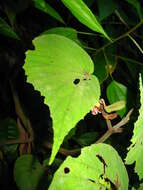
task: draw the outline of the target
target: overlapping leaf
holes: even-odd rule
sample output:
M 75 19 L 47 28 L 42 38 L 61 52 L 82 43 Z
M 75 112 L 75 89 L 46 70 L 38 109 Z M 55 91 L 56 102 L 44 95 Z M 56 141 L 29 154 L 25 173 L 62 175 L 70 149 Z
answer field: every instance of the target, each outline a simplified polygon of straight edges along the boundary
M 105 18 L 106 18 L 110 15 L 115 11 L 116 8 L 117 10 L 117 6 L 116 1 L 112 0 L 108 0 L 108 4 L 106 0 L 99 0 L 97 1 L 99 12 L 99 17 L 100 21 L 104 19 Z
M 14 168 L 14 177 L 17 185 L 20 190 L 37 190 L 38 184 L 42 175 L 44 171 L 42 165 L 40 163 L 34 156 L 30 155 L 24 155 L 22 156 L 21 156 L 16 160 Z
M 64 23 L 63 19 L 62 18 L 57 11 L 53 8 L 47 3 L 46 4 L 45 0 L 33 0 L 35 7 L 48 14 L 54 18 L 62 23 Z
M 111 104 L 112 104 L 118 101 L 124 101 L 125 105 L 126 105 L 127 91 L 126 85 L 125 87 L 123 84 L 117 82 L 117 81 L 114 80 L 108 85 L 107 90 L 107 96 L 110 103 Z M 126 106 L 124 108 L 118 111 L 118 113 L 121 117 L 125 114 L 126 110 Z
M 106 80 L 108 76 L 112 74 L 116 67 L 116 64 L 117 62 L 115 57 L 108 56 L 106 53 L 107 52 L 101 52 L 97 54 L 96 54 L 93 59 L 94 63 L 95 71 L 94 70 L 95 75 L 99 78 L 100 83 L 101 83 L 105 80 Z
M 8 118 L 4 120 L 0 120 L 0 143 L 3 143 L 1 144 L 8 142 L 6 141 L 10 140 L 18 139 L 19 136 L 16 122 L 12 119 L 10 118 Z M 7 145 L 3 146 L 3 150 L 5 154 L 6 155 L 10 158 L 12 159 L 12 158 L 16 156 L 17 148 L 18 145 L 16 144 L 12 144 L 14 145 Z
M 79 46 L 71 40 L 65 37 L 58 35 L 50 34 L 46 34 L 48 35 L 43 35 L 35 39 L 34 43 L 36 50 L 27 52 L 25 68 L 26 72 L 28 76 L 28 81 L 33 83 L 35 88 L 41 91 L 41 94 L 45 96 L 45 102 L 49 105 L 51 114 L 53 121 L 54 137 L 54 141 L 50 163 L 52 163 L 57 152 L 64 138 L 73 127 L 75 127 L 76 123 L 81 119 L 91 110 L 95 103 L 99 101 L 100 92 L 100 88 L 99 83 L 96 77 L 92 75 L 94 68 L 93 62 L 87 53 Z
M 110 145 L 99 143 L 101 144 L 95 144 L 88 147 L 82 149 L 81 155 L 77 158 L 68 157 L 60 167 L 55 174 L 52 182 L 49 188 L 49 190 L 76 190 L 74 189 L 82 190 L 86 189 L 87 190 L 104 190 L 109 189 L 128 190 L 128 175 L 124 165 L 120 157 L 116 151 L 117 150 L 113 149 Z
M 82 0 L 62 0 L 62 1 L 64 4 L 72 13 L 79 21 L 94 31 L 101 33 L 103 36 L 110 40 L 109 36 L 106 33 L 98 21 L 95 16 L 87 6 Z
M 6 22 L 6 21 L 1 18 L 0 19 L 0 33 L 11 38 L 13 38 L 19 40 L 21 39 L 18 37 L 18 36 L 13 30 Z
M 43 34 L 56 34 L 64 36 L 74 41 L 80 45 L 80 42 L 77 35 L 77 31 L 75 29 L 68 27 L 54 27 L 56 28 L 52 28 L 44 32 Z
M 143 158 L 142 160 L 143 152 L 143 90 L 141 76 L 140 77 L 140 98 L 141 106 L 139 111 L 139 115 L 138 119 L 135 124 L 134 129 L 133 136 L 131 140 L 132 144 L 130 146 L 128 150 L 130 150 L 129 151 L 126 158 L 126 164 L 133 164 L 135 161 L 135 171 L 139 176 L 140 179 L 143 179 Z
M 136 0 L 125 0 L 132 5 L 133 6 L 134 6 L 137 11 L 138 14 L 141 19 L 142 19 L 142 13 L 141 8 L 140 1 Z

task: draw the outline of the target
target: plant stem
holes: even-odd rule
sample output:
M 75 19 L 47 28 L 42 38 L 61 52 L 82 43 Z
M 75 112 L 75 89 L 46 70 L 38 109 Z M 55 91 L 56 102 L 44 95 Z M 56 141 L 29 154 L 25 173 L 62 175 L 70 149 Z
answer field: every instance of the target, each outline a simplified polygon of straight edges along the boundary
M 14 90 L 14 86 L 11 80 L 10 82 L 9 80 L 11 89 L 14 102 L 15 106 L 15 110 L 17 115 L 23 123 L 25 128 L 26 128 L 31 138 L 34 138 L 34 135 L 33 130 L 31 126 L 31 124 L 29 120 L 26 116 L 21 106 L 19 98 L 17 93 L 15 89 Z
M 100 48 L 98 49 L 97 50 L 95 54 L 96 54 L 103 50 L 112 44 L 126 37 L 131 33 L 133 32 L 143 24 L 143 20 L 141 20 L 138 24 L 125 33 L 118 37 L 114 39 L 113 40 L 113 41 L 106 44 Z
M 118 123 L 113 127 L 112 128 L 111 122 L 106 120 L 107 122 L 108 129 L 106 133 L 98 140 L 94 143 L 98 144 L 96 143 L 102 143 L 106 141 L 113 133 L 118 133 L 122 131 L 117 129 L 121 129 L 119 128 L 124 125 L 129 121 L 131 113 L 133 112 L 133 109 L 131 109 L 125 117 Z M 80 154 L 81 150 L 80 148 L 78 149 L 69 150 L 62 148 L 60 148 L 58 152 L 63 155 L 66 156 L 70 156 L 68 155 L 74 156 L 78 156 L 76 155 Z M 33 142 L 33 139 L 31 138 L 27 139 L 21 140 L 23 139 L 15 140 L 10 140 L 5 142 L 1 142 L 0 145 L 0 147 L 4 145 L 14 144 L 18 144 L 25 143 Z M 48 149 L 52 149 L 52 147 L 53 145 L 47 141 L 46 140 L 43 144 L 44 147 Z
M 107 132 L 98 140 L 94 143 L 102 143 L 108 139 L 113 133 L 118 133 L 122 131 L 118 129 L 120 129 L 120 127 L 121 127 L 127 123 L 129 121 L 131 113 L 133 112 L 133 109 L 131 109 L 125 117 L 118 123 L 114 126 L 113 126 L 111 130 L 111 123 L 110 125 L 107 121 L 108 128 Z
M 134 43 L 141 53 L 143 54 L 143 51 L 141 47 L 133 37 L 129 34 L 126 36 L 128 36 L 130 40 Z M 115 12 L 117 16 L 124 25 L 129 29 L 129 26 L 128 25 L 121 16 L 119 12 L 116 10 Z

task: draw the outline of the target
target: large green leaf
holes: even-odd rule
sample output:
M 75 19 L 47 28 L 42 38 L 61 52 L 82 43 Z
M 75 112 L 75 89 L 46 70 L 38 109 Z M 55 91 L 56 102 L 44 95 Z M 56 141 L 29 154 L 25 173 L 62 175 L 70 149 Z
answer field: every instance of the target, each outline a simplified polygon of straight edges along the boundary
M 5 21 L 5 19 L 4 21 L 1 17 L 0 20 L 0 33 L 11 38 L 13 38 L 19 40 L 21 39 L 18 37 L 18 36 L 13 30 Z
M 116 82 L 118 81 L 113 80 L 108 86 L 107 89 L 107 97 L 110 103 L 111 104 L 112 104 L 121 100 L 125 102 L 126 105 L 127 92 L 127 90 L 126 86 L 123 85 L 123 84 Z M 126 110 L 126 107 L 122 109 L 117 112 L 121 117 L 125 114 Z
M 127 154 L 126 160 L 126 164 L 133 164 L 135 161 L 135 171 L 139 176 L 140 179 L 143 179 L 143 158 L 142 160 L 143 152 L 143 89 L 142 85 L 141 76 L 140 77 L 140 98 L 141 106 L 139 111 L 139 115 L 138 119 L 135 124 L 133 134 L 131 141 L 132 143 L 128 149 L 130 151 Z
M 76 123 L 85 116 L 85 114 L 89 112 L 95 104 L 95 103 L 99 101 L 100 92 L 100 88 L 99 83 L 96 77 L 92 75 L 94 68 L 93 62 L 87 53 L 79 46 L 73 41 L 65 37 L 59 35 L 51 34 L 46 34 L 48 35 L 43 35 L 35 39 L 33 42 L 35 46 L 36 50 L 27 52 L 25 68 L 26 72 L 28 76 L 28 81 L 32 82 L 35 88 L 41 91 L 41 94 L 45 96 L 45 102 L 49 105 L 51 114 L 53 121 L 54 137 L 54 141 L 50 163 L 52 163 L 57 152 L 64 138 L 73 127 L 75 127 Z
M 88 147 L 82 149 L 82 151 L 81 155 L 77 158 L 68 157 L 60 167 L 55 174 L 52 182 L 49 188 L 49 190 L 84 190 L 104 190 L 109 189 L 128 190 L 128 175 L 124 165 L 120 157 L 116 151 L 117 150 L 113 149 L 110 145 L 99 143 L 101 144 L 95 144 Z
M 39 9 L 44 12 L 48 14 L 52 17 L 61 22 L 62 23 L 64 23 L 64 21 L 57 11 L 53 8 L 47 3 L 46 4 L 45 0 L 33 0 L 34 4 L 37 9 Z
M 79 21 L 94 31 L 98 32 L 102 34 L 103 34 L 103 36 L 110 40 L 109 36 L 106 33 L 94 15 L 84 2 L 81 0 L 62 0 L 62 1 L 64 4 L 72 13 Z
M 41 164 L 40 163 L 34 156 L 30 155 L 24 155 L 22 156 L 21 156 L 16 160 L 14 168 L 14 177 L 17 185 L 19 189 L 20 190 L 37 190 L 37 187 L 41 177 L 44 171 L 44 170 Z

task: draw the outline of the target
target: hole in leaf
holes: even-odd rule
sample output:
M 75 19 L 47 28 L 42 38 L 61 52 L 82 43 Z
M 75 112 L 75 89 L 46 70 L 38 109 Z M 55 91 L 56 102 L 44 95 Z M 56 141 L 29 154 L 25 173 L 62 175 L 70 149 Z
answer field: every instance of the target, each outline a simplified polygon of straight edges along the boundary
M 80 79 L 76 79 L 72 82 L 76 85 L 80 82 Z
M 64 173 L 66 174 L 70 172 L 70 169 L 67 167 L 64 168 Z

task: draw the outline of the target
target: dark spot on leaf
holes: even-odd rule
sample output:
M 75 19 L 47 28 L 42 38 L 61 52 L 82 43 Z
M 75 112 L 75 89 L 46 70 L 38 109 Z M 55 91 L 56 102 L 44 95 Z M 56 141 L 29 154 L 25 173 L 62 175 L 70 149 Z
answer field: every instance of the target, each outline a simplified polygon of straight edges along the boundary
M 95 180 L 89 179 L 87 180 L 91 181 L 89 182 L 96 183 Z
M 105 175 L 105 170 L 107 166 L 106 162 L 105 161 L 101 155 L 97 154 L 96 157 L 103 163 L 104 169 L 104 173 Z
M 76 85 L 80 82 L 80 79 L 76 79 L 72 82 Z
M 64 168 L 64 173 L 66 174 L 70 172 L 70 169 L 67 167 Z

